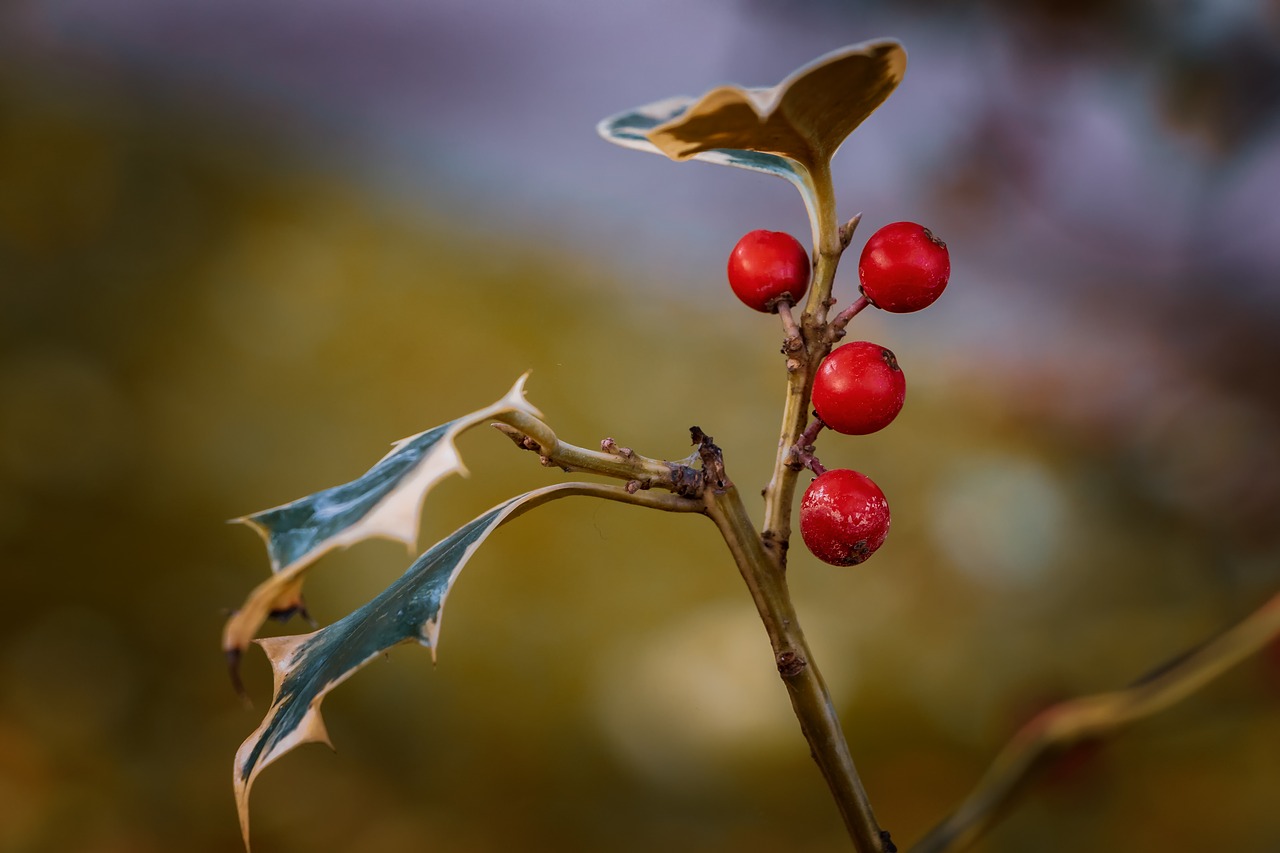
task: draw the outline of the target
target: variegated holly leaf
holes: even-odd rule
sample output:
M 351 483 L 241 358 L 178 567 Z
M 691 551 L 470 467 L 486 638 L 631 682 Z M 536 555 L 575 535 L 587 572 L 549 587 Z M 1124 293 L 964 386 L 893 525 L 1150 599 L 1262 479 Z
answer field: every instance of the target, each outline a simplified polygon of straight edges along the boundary
M 412 564 L 401 577 L 363 607 L 327 627 L 305 635 L 258 639 L 270 659 L 274 677 L 273 700 L 264 720 L 237 751 L 234 767 L 234 789 L 247 850 L 249 842 L 248 800 L 254 780 L 266 766 L 302 743 L 329 741 L 320 710 L 321 701 L 333 689 L 374 658 L 398 643 L 417 642 L 436 651 L 444 602 L 459 573 L 474 552 L 499 525 L 538 504 L 567 495 L 599 492 L 609 487 L 592 484 L 568 483 L 538 489 L 498 505 L 435 544 Z
M 851 131 L 864 121 L 894 90 L 905 72 L 905 50 L 894 40 L 868 42 L 834 51 L 795 71 L 777 86 L 765 89 L 744 89 L 727 85 L 708 92 L 682 112 L 649 131 L 647 137 L 663 154 L 680 161 L 715 149 L 740 149 L 785 157 L 813 170 L 818 163 L 830 159 Z
M 658 154 L 665 154 L 648 138 L 651 131 L 685 114 L 695 99 L 687 97 L 676 97 L 654 103 L 607 118 L 598 124 L 597 129 L 602 137 L 622 146 Z M 782 177 L 797 186 L 804 194 L 812 182 L 807 169 L 800 163 L 775 154 L 741 149 L 714 149 L 696 153 L 695 158 L 704 161 L 754 170 Z
M 813 225 L 816 243 L 820 234 L 834 237 L 834 208 L 829 185 L 829 161 L 843 142 L 894 90 L 905 73 L 906 55 L 898 41 L 882 40 L 856 44 L 825 55 L 792 73 L 777 86 L 755 90 L 723 85 L 697 98 L 673 97 L 608 118 L 597 126 L 602 137 L 626 147 L 660 153 L 676 160 L 696 159 L 762 171 L 788 179 L 801 191 Z
M 393 449 L 361 477 L 270 510 L 235 519 L 259 531 L 266 543 L 274 574 L 251 592 L 240 609 L 231 616 L 224 629 L 223 646 L 235 672 L 235 662 L 272 613 L 289 613 L 301 608 L 301 590 L 305 571 L 326 552 L 372 537 L 391 538 L 415 549 L 422 507 L 428 491 L 449 474 L 467 474 L 453 440 L 466 429 L 489 421 L 502 412 L 520 411 L 538 417 L 540 413 L 525 400 L 525 376 L 521 377 L 504 397 L 492 405 L 393 444 Z

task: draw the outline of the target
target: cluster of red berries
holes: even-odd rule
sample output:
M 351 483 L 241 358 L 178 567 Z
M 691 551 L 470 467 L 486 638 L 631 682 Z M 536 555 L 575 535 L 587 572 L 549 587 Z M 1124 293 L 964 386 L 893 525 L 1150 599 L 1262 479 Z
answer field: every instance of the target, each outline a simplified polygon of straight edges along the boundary
M 849 469 L 826 470 L 810 456 L 808 464 L 818 475 L 806 491 L 801 502 L 800 529 L 805 544 L 816 557 L 836 566 L 862 563 L 884 543 L 891 515 L 884 494 L 869 477 Z M 866 435 L 884 428 L 899 414 L 905 398 L 905 378 L 892 351 L 879 345 L 861 340 L 838 347 L 821 362 L 813 381 L 812 402 L 819 424 L 845 435 Z M 925 309 L 940 296 L 949 279 L 950 263 L 946 246 L 927 229 L 910 221 L 885 225 L 870 238 L 862 251 L 858 268 L 862 294 L 868 304 L 895 314 Z M 743 303 L 758 311 L 774 313 L 803 299 L 811 276 L 809 255 L 795 238 L 785 233 L 756 230 L 743 237 L 734 248 L 727 263 L 730 286 Z

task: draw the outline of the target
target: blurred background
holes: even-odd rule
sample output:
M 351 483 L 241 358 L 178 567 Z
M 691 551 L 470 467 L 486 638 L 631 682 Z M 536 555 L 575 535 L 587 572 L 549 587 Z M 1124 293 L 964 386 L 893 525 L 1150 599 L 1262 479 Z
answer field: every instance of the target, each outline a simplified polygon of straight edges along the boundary
M 565 439 L 589 446 L 608 435 L 651 456 L 683 458 L 692 423 L 714 436 L 746 495 L 767 480 L 783 384 L 777 322 L 733 301 L 722 276 L 729 248 L 753 227 L 808 234 L 800 199 L 783 180 L 621 150 L 596 138 L 595 122 L 622 109 L 728 82 L 766 86 L 820 53 L 867 38 L 898 37 L 910 53 L 905 83 L 844 147 L 835 164 L 842 216 L 865 214 L 854 248 L 883 223 L 913 218 L 949 241 L 954 277 L 941 302 L 917 316 L 859 315 L 850 334 L 894 348 L 908 376 L 908 405 L 890 430 L 867 438 L 824 437 L 820 458 L 875 477 L 894 507 L 893 534 L 871 563 L 838 571 L 793 548 L 791 583 L 880 820 L 901 845 L 920 836 L 967 792 L 1016 725 L 1050 701 L 1121 686 L 1242 617 L 1280 587 L 1280 207 L 1280 5 L 1272 0 L 969 3 L 718 0 L 613 4 L 371 0 L 12 0 L 0 9 L 0 852 L 238 851 L 231 758 L 270 702 L 270 669 L 256 651 L 245 660 L 251 710 L 231 692 L 219 647 L 221 620 L 269 570 L 259 538 L 224 521 L 357 476 L 397 439 L 490 403 L 529 369 L 531 398 Z M 710 523 L 573 500 L 538 510 L 499 532 L 465 571 L 450 601 L 438 666 L 424 648 L 399 647 L 329 696 L 324 709 L 337 754 L 309 745 L 266 770 L 254 791 L 255 851 L 820 851 L 846 849 L 843 829 L 795 724 L 746 592 Z M 980 844 L 985 851 L 1280 849 L 1280 645 L 1171 710 L 1058 767 Z M 460 442 L 473 476 L 446 482 L 427 504 L 424 545 L 509 495 L 560 478 L 483 430 Z M 408 565 L 403 546 L 373 541 L 324 559 L 307 586 L 312 615 L 325 624 L 361 604 Z M 843 305 L 857 292 L 850 258 L 835 289 Z

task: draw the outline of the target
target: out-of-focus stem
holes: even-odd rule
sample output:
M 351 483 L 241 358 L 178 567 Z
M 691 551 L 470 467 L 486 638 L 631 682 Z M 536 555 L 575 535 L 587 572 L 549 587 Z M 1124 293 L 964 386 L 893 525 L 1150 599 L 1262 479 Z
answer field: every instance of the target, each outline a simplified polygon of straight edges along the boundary
M 973 792 L 954 812 L 913 847 L 913 853 L 938 853 L 961 849 L 976 840 L 1008 806 L 1048 755 L 1079 741 L 1111 734 L 1125 725 L 1165 709 L 1182 700 L 1280 635 L 1280 593 L 1239 623 L 1169 666 L 1125 689 L 1071 700 L 1048 708 L 1024 725 L 1001 751 Z

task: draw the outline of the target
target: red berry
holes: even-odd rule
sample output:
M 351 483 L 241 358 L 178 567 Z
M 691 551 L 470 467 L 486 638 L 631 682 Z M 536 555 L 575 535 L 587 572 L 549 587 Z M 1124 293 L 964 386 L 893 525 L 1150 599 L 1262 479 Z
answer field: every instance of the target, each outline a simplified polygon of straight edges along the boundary
M 800 515 L 800 529 L 805 544 L 816 557 L 832 565 L 856 565 L 866 560 L 883 544 L 890 525 L 889 506 L 882 491 L 866 476 L 848 469 L 830 469 L 811 482 L 802 499 Z
M 810 261 L 808 253 L 796 239 L 787 233 L 762 230 L 755 230 L 742 237 L 735 246 L 729 257 L 727 268 L 729 283 L 734 292 L 743 303 L 759 312 L 776 313 L 779 302 L 785 300 L 795 305 L 805 295 L 810 277 Z
M 910 222 L 897 222 L 881 227 L 867 242 L 860 257 L 858 270 L 863 294 L 878 308 L 894 313 L 906 313 L 920 310 L 930 305 L 941 295 L 949 279 L 950 267 L 949 255 L 946 245 L 923 226 Z
M 906 386 L 904 375 L 891 351 L 879 345 L 865 341 L 849 343 L 836 349 L 827 356 L 818 368 L 813 387 L 812 400 L 815 411 L 824 424 L 837 432 L 848 435 L 866 435 L 884 428 L 895 418 L 903 406 Z

